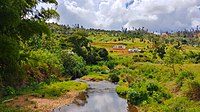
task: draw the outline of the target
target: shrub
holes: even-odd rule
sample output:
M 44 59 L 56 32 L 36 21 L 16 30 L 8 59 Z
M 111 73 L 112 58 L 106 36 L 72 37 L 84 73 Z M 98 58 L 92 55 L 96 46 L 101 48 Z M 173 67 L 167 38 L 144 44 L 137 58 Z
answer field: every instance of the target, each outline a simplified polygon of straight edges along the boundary
M 8 36 L 1 34 L 0 37 L 0 78 L 1 86 L 10 86 L 14 87 L 19 86 L 19 85 L 23 80 L 24 74 L 22 69 L 20 65 L 21 60 L 22 57 L 19 52 L 20 52 L 20 47 L 18 42 L 16 42 L 17 39 L 12 38 Z
M 194 73 L 193 73 L 189 71 L 182 71 L 178 76 L 176 81 L 178 85 L 177 84 L 177 89 L 180 89 L 184 84 L 186 82 L 190 80 L 194 80 L 195 76 Z
M 104 61 L 108 59 L 108 51 L 104 48 L 97 48 L 93 46 L 91 47 L 88 48 L 90 49 L 85 49 L 85 54 L 83 51 L 80 56 L 80 53 L 78 53 L 80 57 L 81 55 L 85 60 L 87 63 L 88 64 L 96 64 L 101 61 Z
M 93 66 L 87 66 L 87 70 L 91 72 L 101 72 L 101 66 L 95 65 L 91 65 Z
M 111 73 L 109 76 L 110 80 L 113 82 L 119 82 L 119 76 L 117 74 Z
M 97 52 L 98 52 L 99 56 L 104 60 L 107 60 L 108 58 L 108 51 L 104 48 L 99 48 Z
M 15 95 L 16 93 L 15 89 L 12 87 L 8 86 L 4 88 L 3 89 L 3 95 L 6 96 L 11 95 Z
M 148 57 L 144 55 L 140 55 L 142 54 L 138 55 L 134 55 L 132 59 L 133 59 L 134 62 L 152 62 L 152 60 Z
M 128 87 L 124 86 L 116 86 L 116 91 L 119 95 L 126 96 L 129 89 Z
M 114 69 L 115 65 L 116 64 L 112 61 L 108 61 L 106 64 L 109 69 Z
M 152 83 L 139 82 L 138 83 L 134 83 L 132 87 L 131 87 L 132 89 L 128 91 L 127 98 L 128 96 L 128 100 L 131 104 L 138 105 L 145 103 L 143 102 L 150 103 L 154 102 L 158 103 L 162 103 L 165 100 L 170 98 L 171 96 L 167 93 L 160 87 L 159 88 L 158 84 L 154 83 L 150 82 Z
M 150 106 L 148 106 L 148 110 L 147 109 L 146 107 L 145 110 L 146 110 L 149 112 L 198 112 L 200 111 L 199 104 L 200 103 L 195 103 L 191 101 L 184 97 L 178 97 L 176 98 L 172 98 L 168 100 L 165 101 L 163 105 L 158 104 L 154 104 Z
M 194 73 L 193 73 L 189 71 L 183 71 L 183 73 L 182 71 L 178 77 L 178 81 L 180 81 L 185 79 L 189 79 L 193 80 L 195 77 Z
M 198 112 L 200 110 L 199 105 L 192 105 L 192 102 L 186 98 L 184 97 L 176 97 L 178 98 L 173 98 L 163 103 L 166 105 L 161 106 L 161 111 L 168 112 Z M 155 109 L 156 111 L 156 108 Z
M 50 84 L 58 81 L 58 77 L 55 75 L 51 75 L 45 82 L 48 84 Z
M 186 54 L 186 59 L 190 62 L 195 63 L 199 63 L 200 61 L 200 52 L 196 52 L 190 51 L 187 53 Z
M 59 56 L 56 54 L 44 49 L 40 49 L 36 51 L 31 51 L 30 54 L 29 64 L 33 66 L 34 67 L 41 67 L 39 66 L 43 67 L 44 62 L 46 64 L 48 68 L 44 67 L 46 71 L 51 68 L 56 68 L 60 70 L 60 72 L 63 68 L 62 63 Z
M 40 50 L 30 52 L 30 56 L 27 63 L 24 64 L 23 67 L 25 70 L 28 76 L 27 77 L 29 82 L 36 81 L 43 81 L 51 77 L 51 75 L 57 75 L 61 74 L 64 68 L 63 69 L 63 65 L 59 55 L 56 54 L 44 49 L 38 49 Z
M 108 72 L 104 70 L 100 72 L 102 73 L 100 74 L 108 74 Z
M 188 81 L 188 82 L 185 88 L 186 88 L 185 93 L 185 94 L 189 99 L 197 101 L 200 101 L 200 81 L 199 80 L 196 80 L 192 81 Z
M 128 92 L 128 100 L 131 104 L 135 105 L 139 105 L 140 104 L 144 101 L 148 99 L 148 95 L 146 91 L 144 90 L 143 92 L 142 90 L 130 89 Z
M 62 58 L 64 69 L 64 74 L 67 75 L 68 75 L 72 77 L 72 79 L 78 78 L 82 76 L 87 74 L 88 73 L 86 67 L 86 62 L 82 59 L 84 58 L 77 56 L 79 55 L 74 54 L 76 55 L 73 55 L 66 53 L 63 52 L 62 54 Z
M 147 90 L 150 91 L 158 91 L 158 89 L 159 89 L 157 85 L 153 83 L 149 83 L 147 86 Z

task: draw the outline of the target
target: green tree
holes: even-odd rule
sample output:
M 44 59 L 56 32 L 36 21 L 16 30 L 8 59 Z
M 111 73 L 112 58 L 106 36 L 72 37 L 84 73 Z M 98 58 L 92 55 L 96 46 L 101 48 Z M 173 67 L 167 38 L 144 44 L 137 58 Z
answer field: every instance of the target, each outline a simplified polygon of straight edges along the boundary
M 182 64 L 183 58 L 183 57 L 180 51 L 174 48 L 175 47 L 171 47 L 166 50 L 166 54 L 165 54 L 163 59 L 164 59 L 165 64 L 170 66 L 173 70 L 173 73 L 176 74 L 175 68 L 175 64 Z
M 108 59 L 108 51 L 104 48 L 97 48 L 93 46 L 87 49 L 89 50 L 87 51 L 88 53 L 84 58 L 88 64 L 97 64 L 98 61 L 104 61 Z
M 107 60 L 108 58 L 108 51 L 104 48 L 99 48 L 98 51 L 99 56 L 104 60 Z
M 86 67 L 86 64 L 82 57 L 79 56 L 75 54 L 73 55 L 66 53 L 68 52 L 63 51 L 62 54 L 62 56 L 61 56 L 64 68 L 64 74 L 70 76 L 71 76 L 72 79 L 79 78 L 82 76 L 87 74 L 87 71 L 85 67 Z
M 85 54 L 85 49 L 89 49 L 89 42 L 91 41 L 86 38 L 88 35 L 85 31 L 78 31 L 76 32 L 67 39 L 66 38 L 67 46 L 70 48 L 72 48 L 72 51 L 76 53 L 80 56 L 85 57 L 83 56 L 87 54 Z
M 19 82 L 21 81 L 21 77 L 18 76 L 20 75 L 16 73 L 19 73 L 20 71 L 19 61 L 20 57 L 19 51 L 19 47 L 17 43 L 16 41 L 15 43 L 15 40 L 8 36 L 4 35 L 0 37 L 0 78 L 1 82 L 0 83 L 2 83 L 1 86 L 6 85 L 12 85 L 12 87 L 15 83 L 12 81 Z M 17 77 L 17 80 L 14 78 Z M 15 76 L 12 75 L 14 75 L 15 73 Z
M 37 8 L 38 4 L 43 3 L 48 3 L 57 5 L 58 3 L 54 0 L 0 0 L 0 79 L 5 87 L 7 85 L 16 86 L 16 80 L 18 80 L 20 76 L 21 77 L 23 73 L 21 72 L 20 65 L 22 55 L 20 53 L 20 48 L 21 50 L 20 43 L 21 41 L 24 42 L 35 35 L 38 35 L 38 37 L 44 33 L 50 35 L 50 31 L 47 24 L 46 25 L 46 21 L 52 18 L 59 18 L 59 16 L 57 12 L 53 9 L 47 8 L 49 9 L 45 9 L 41 7 L 40 9 Z

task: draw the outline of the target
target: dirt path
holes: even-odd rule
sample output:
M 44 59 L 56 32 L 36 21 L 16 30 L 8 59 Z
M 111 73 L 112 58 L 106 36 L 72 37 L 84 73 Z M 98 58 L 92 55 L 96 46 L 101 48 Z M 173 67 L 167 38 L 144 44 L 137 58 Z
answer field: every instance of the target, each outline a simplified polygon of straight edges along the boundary
M 78 96 L 79 92 L 75 91 L 74 92 L 70 92 L 67 94 L 63 96 L 56 99 L 39 98 L 27 95 L 17 97 L 12 101 L 6 104 L 10 105 L 8 106 L 12 106 L 21 107 L 27 109 L 32 112 L 48 112 L 57 107 L 63 106 L 64 105 L 69 104 L 73 101 L 76 96 Z

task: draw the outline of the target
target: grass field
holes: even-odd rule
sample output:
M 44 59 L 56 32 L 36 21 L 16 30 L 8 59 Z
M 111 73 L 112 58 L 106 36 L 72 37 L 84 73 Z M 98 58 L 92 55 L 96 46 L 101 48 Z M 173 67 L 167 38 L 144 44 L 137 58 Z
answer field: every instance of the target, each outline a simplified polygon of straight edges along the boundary
M 134 103 L 136 100 L 134 96 L 130 98 L 132 92 L 139 92 L 138 94 L 142 95 L 146 91 L 146 87 L 150 84 L 155 84 L 155 88 L 156 87 L 160 88 L 160 90 L 155 92 L 154 96 L 149 95 L 148 98 L 138 105 L 141 110 L 144 111 L 148 110 L 149 111 L 168 111 L 172 112 L 177 111 L 188 111 L 188 112 L 192 111 L 196 112 L 200 110 L 198 105 L 200 105 L 199 102 L 193 102 L 192 100 L 188 99 L 186 94 L 191 91 L 188 85 L 194 81 L 192 80 L 200 80 L 200 64 L 188 64 L 183 62 L 183 64 L 175 64 L 175 75 L 171 67 L 164 64 L 162 59 L 157 59 L 157 62 L 152 57 L 151 53 L 146 51 L 151 50 L 151 44 L 147 43 L 139 43 L 141 42 L 134 43 L 130 41 L 126 42 L 103 42 L 93 43 L 92 45 L 96 47 L 105 48 L 109 51 L 109 54 L 113 59 L 116 64 L 114 69 L 117 73 L 120 79 L 119 84 L 116 90 L 118 94 L 128 98 L 127 99 L 131 102 L 132 98 Z M 139 56 L 141 55 L 151 57 L 150 59 L 155 61 L 153 62 L 142 62 L 144 60 L 139 60 L 140 62 L 133 62 L 135 56 Z M 200 51 L 200 47 L 186 46 L 183 45 L 182 48 L 184 52 L 192 51 L 196 52 Z M 139 48 L 145 51 L 144 53 L 132 53 L 128 52 L 128 48 Z M 126 45 L 126 49 L 112 49 L 116 45 Z M 194 95 L 199 95 L 198 90 L 193 89 L 197 94 Z M 168 95 L 167 97 L 163 97 L 162 94 Z M 148 45 L 149 49 L 146 49 Z M 142 98 L 145 96 L 141 96 L 141 100 Z M 187 102 L 184 104 L 181 102 Z M 151 108 L 153 107 L 159 107 L 157 108 Z M 161 104 L 158 102 L 162 102 Z M 198 88 L 198 82 L 197 85 Z M 168 45 L 171 46 L 173 45 Z M 142 58 L 137 58 L 140 59 Z

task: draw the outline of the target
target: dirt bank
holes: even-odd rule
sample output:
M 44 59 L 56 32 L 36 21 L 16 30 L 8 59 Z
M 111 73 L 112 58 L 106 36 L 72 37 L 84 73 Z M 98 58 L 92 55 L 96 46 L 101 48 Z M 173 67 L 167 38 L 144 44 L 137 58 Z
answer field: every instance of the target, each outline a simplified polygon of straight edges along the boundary
M 53 99 L 42 98 L 34 97 L 30 95 L 25 95 L 16 97 L 13 101 L 8 102 L 7 105 L 12 106 L 24 108 L 26 110 L 28 110 L 32 112 L 48 112 L 57 107 L 63 106 L 64 105 L 69 104 L 73 101 L 76 96 L 78 96 L 79 92 L 75 91 L 71 92 L 70 92 L 63 96 Z

